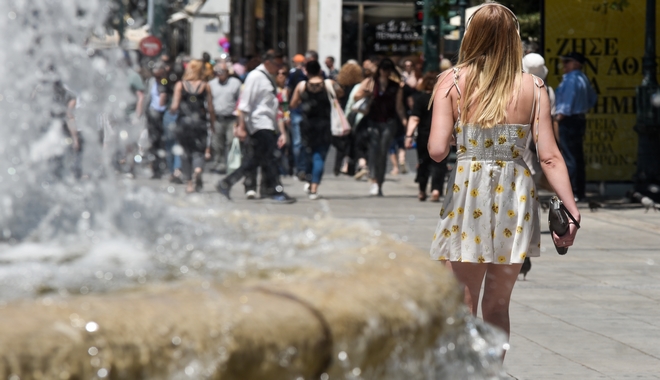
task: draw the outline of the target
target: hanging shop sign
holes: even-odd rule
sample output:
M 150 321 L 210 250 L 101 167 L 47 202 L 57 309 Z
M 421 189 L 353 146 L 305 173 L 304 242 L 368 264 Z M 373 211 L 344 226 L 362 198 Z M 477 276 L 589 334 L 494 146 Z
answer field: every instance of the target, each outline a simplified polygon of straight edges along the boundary
M 415 32 L 412 24 L 405 20 L 391 20 L 386 22 L 375 25 L 370 33 L 372 37 L 372 52 L 379 54 L 409 54 L 421 51 L 421 46 L 422 36 Z

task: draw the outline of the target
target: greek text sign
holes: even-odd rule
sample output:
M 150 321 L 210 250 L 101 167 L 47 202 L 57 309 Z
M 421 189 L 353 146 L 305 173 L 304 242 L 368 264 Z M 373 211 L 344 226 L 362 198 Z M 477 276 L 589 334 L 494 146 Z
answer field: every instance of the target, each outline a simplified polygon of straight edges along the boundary
M 633 129 L 636 122 L 636 108 L 635 89 L 642 82 L 642 58 L 644 54 L 645 12 L 645 1 L 564 0 L 545 0 L 545 50 L 544 54 L 549 71 L 547 83 L 554 88 L 558 87 L 563 74 L 559 57 L 572 51 L 580 52 L 588 59 L 583 69 L 598 94 L 597 104 L 587 116 L 587 129 L 584 144 L 588 181 L 630 181 L 635 172 L 637 156 L 637 135 Z

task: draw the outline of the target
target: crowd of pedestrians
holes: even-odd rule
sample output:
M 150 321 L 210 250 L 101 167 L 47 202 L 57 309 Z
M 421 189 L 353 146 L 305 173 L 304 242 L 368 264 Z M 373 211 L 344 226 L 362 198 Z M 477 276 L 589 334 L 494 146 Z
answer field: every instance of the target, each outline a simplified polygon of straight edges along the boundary
M 383 197 L 386 177 L 407 173 L 406 151 L 414 148 L 418 154 L 414 169 L 419 201 L 439 202 L 445 193 L 446 176 L 456 156 L 456 147 L 440 163 L 433 160 L 428 150 L 431 121 L 431 103 L 437 78 L 451 67 L 451 62 L 442 59 L 440 70 L 423 74 L 421 62 L 417 57 L 407 57 L 396 62 L 389 58 L 370 57 L 361 63 L 351 60 L 336 68 L 334 57 L 325 57 L 322 64 L 315 50 L 294 55 L 290 61 L 279 51 L 270 50 L 260 56 L 233 61 L 225 55 L 214 59 L 206 53 L 199 59 L 181 56 L 173 60 L 165 54 L 150 61 L 148 75 L 140 75 L 128 59 L 119 59 L 120 68 L 126 71 L 127 85 L 133 96 L 123 115 L 104 115 L 99 118 L 104 146 L 116 171 L 132 176 L 137 165 L 148 166 L 155 180 L 167 175 L 171 183 L 184 185 L 187 194 L 202 191 L 204 171 L 225 175 L 214 187 L 229 199 L 234 185 L 243 180 L 243 193 L 247 199 L 267 198 L 280 203 L 290 203 L 295 201 L 284 192 L 280 176 L 291 176 L 298 179 L 312 201 L 323 196 L 320 189 L 329 150 L 334 147 L 336 154 L 331 168 L 334 175 L 368 182 L 363 193 Z M 576 199 L 584 198 L 584 166 L 580 140 L 584 132 L 584 115 L 594 101 L 593 91 L 580 70 L 585 58 L 575 52 L 561 58 L 567 76 L 557 92 L 557 108 L 553 89 L 546 86 L 555 122 L 555 132 L 568 166 Z M 523 69 L 545 80 L 548 70 L 541 56 L 532 52 L 523 58 Z M 138 144 L 121 146 L 117 142 L 117 125 L 130 125 L 132 137 L 142 133 Z M 528 139 L 525 161 L 538 182 L 541 173 L 532 139 Z M 350 133 L 332 133 L 338 113 L 350 127 Z M 67 128 L 66 132 L 79 152 L 82 139 L 75 129 Z M 75 176 L 82 177 L 82 170 L 79 163 Z M 75 102 L 67 105 L 71 115 Z

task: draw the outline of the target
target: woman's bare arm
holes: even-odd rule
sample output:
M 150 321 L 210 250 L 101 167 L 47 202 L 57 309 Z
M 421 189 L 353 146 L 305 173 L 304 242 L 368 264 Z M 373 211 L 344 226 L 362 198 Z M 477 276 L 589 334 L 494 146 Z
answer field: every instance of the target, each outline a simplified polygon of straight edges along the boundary
M 454 114 L 455 102 L 453 99 L 456 91 L 452 91 L 445 97 L 446 92 L 453 86 L 453 80 L 451 75 L 442 75 L 439 80 L 440 82 L 435 89 L 432 113 L 431 129 L 429 137 L 428 148 L 429 154 L 432 159 L 437 162 L 441 162 L 449 154 L 453 133 L 453 128 L 455 123 Z
M 371 95 L 373 92 L 374 83 L 373 78 L 366 78 L 361 82 L 357 91 L 354 96 L 354 101 L 357 101 Z
M 295 87 L 293 95 L 291 100 L 289 106 L 292 110 L 298 107 L 302 101 L 301 96 L 301 91 L 305 84 L 304 80 L 303 82 L 297 83 L 299 84 Z
M 401 87 L 399 87 L 397 91 L 396 98 L 396 110 L 399 117 L 403 125 L 406 126 L 407 124 L 407 118 L 405 113 L 405 109 L 403 101 L 404 101 L 403 96 L 403 91 Z
M 541 87 L 540 96 L 540 108 L 539 122 L 537 126 L 538 130 L 537 155 L 538 153 L 542 169 L 549 183 L 568 210 L 579 223 L 581 217 L 575 201 L 566 165 L 561 153 L 557 145 L 555 138 L 550 111 L 549 99 L 545 90 Z M 571 226 L 568 234 L 560 238 L 553 236 L 555 242 L 560 240 L 565 244 L 562 246 L 572 246 L 577 230 L 576 226 Z
M 171 102 L 170 109 L 171 113 L 177 113 L 179 108 L 181 99 L 182 84 L 181 80 L 175 84 L 172 103 Z

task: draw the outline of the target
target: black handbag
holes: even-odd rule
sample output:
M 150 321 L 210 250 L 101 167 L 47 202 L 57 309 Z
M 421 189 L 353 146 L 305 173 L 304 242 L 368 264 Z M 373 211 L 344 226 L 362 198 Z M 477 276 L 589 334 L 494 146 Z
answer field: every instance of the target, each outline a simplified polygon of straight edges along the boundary
M 562 202 L 557 196 L 553 196 L 550 200 L 548 220 L 551 233 L 553 232 L 559 236 L 565 235 L 568 231 L 571 220 L 579 230 L 580 225 L 577 221 L 567 209 Z M 568 252 L 568 247 L 558 247 L 555 243 L 555 247 L 559 255 L 564 255 Z

